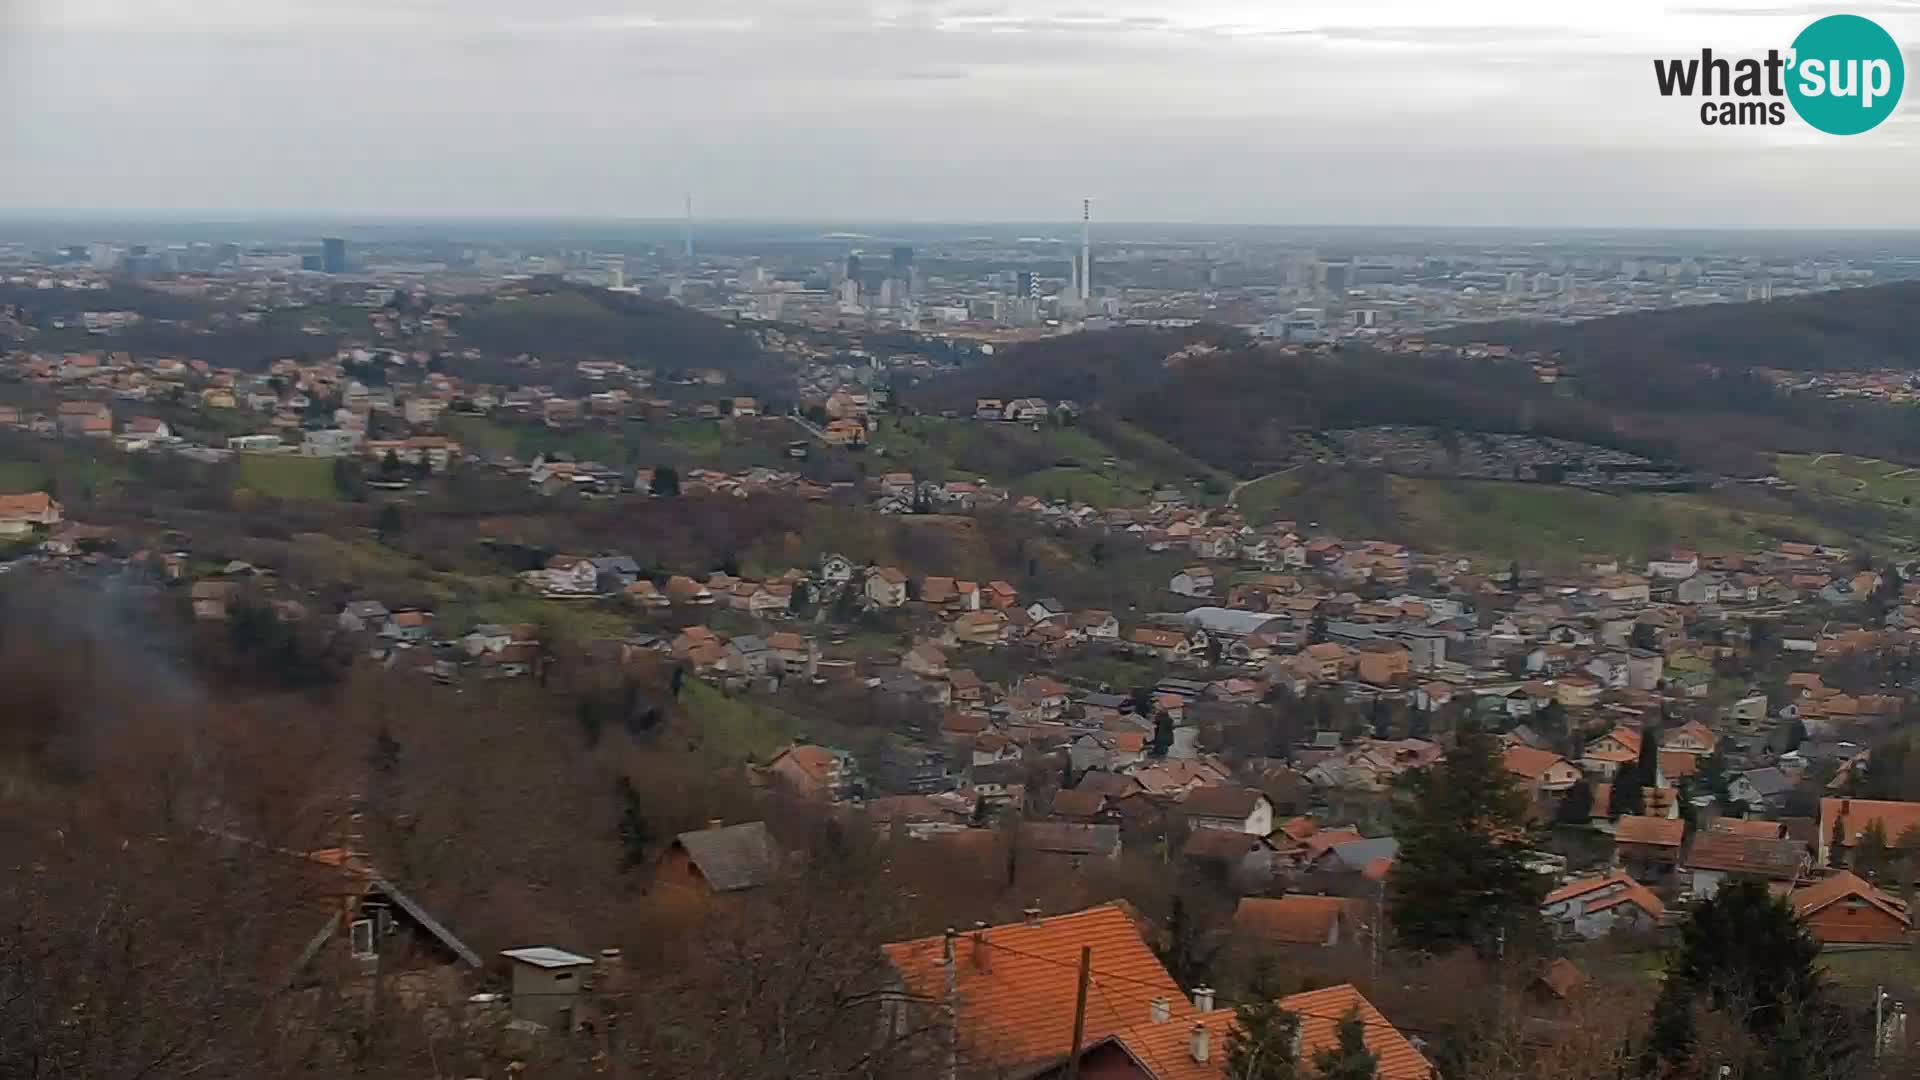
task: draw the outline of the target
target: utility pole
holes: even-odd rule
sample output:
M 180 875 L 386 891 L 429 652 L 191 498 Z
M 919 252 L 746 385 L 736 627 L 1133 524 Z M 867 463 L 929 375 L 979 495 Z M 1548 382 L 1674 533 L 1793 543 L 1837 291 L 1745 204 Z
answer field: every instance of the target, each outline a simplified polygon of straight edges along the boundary
M 1884 1035 L 1884 1008 L 1887 997 L 1884 991 L 1884 986 L 1877 984 L 1875 988 L 1874 1009 L 1874 1037 L 1873 1056 L 1876 1061 L 1882 1056 L 1885 1042 Z
M 1373 943 L 1373 954 L 1369 959 L 1369 970 L 1374 978 L 1380 978 L 1380 924 L 1386 921 L 1386 882 L 1381 881 L 1379 891 L 1373 894 Z
M 1079 1080 L 1079 1052 L 1084 1034 L 1085 1015 L 1090 976 L 1091 946 L 1082 946 L 1078 977 L 1072 1039 L 1064 1080 Z

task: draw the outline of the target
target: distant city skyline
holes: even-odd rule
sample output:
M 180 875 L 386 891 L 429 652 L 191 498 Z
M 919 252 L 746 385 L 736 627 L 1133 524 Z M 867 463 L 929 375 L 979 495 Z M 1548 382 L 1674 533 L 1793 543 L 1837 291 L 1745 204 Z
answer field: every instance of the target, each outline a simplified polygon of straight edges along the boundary
M 1172 3 L 1118 0 L 1092 15 L 1067 0 L 796 0 L 776 6 L 750 0 L 550 0 L 534 9 L 508 0 L 294 0 L 13 0 L 0 6 L 0 101 L 0 211 L 269 216 L 677 220 L 689 191 L 700 221 L 1072 222 L 1088 196 L 1101 223 L 1579 227 L 1920 227 L 1920 208 L 1904 195 L 1920 156 L 1920 114 L 1907 104 L 1875 132 L 1843 140 L 1799 128 L 1702 128 L 1689 102 L 1658 97 L 1650 61 L 1710 46 L 1730 54 L 1784 45 L 1810 20 L 1841 10 L 1874 17 L 1904 44 L 1920 43 L 1920 4 L 1899 0 L 1835 3 L 1768 0 L 1623 0 L 1603 6 L 1478 0 L 1439 7 L 1405 0 Z

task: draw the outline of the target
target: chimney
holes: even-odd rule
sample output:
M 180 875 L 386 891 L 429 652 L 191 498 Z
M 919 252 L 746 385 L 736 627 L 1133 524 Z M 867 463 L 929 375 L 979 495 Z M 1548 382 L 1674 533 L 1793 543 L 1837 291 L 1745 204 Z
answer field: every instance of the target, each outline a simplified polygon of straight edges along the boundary
M 1170 1020 L 1170 1003 L 1166 997 L 1162 996 L 1153 999 L 1150 1005 L 1150 1017 L 1153 1024 L 1164 1024 Z
M 1207 1063 L 1210 1057 L 1210 1034 L 1204 1025 L 1200 1023 L 1195 1023 L 1191 1031 L 1190 1042 L 1190 1056 L 1195 1063 Z
M 1041 925 L 1041 908 L 1037 906 L 1032 906 L 1022 910 L 1025 925 L 1032 927 L 1036 927 Z
M 949 965 L 953 964 L 955 957 L 955 949 L 956 929 L 949 927 L 944 932 L 942 962 Z
M 709 829 L 719 829 L 725 827 L 724 819 L 719 818 L 709 819 L 707 824 Z
M 984 973 L 992 970 L 989 942 L 986 930 L 987 926 L 986 922 L 976 922 L 971 936 L 972 942 L 971 955 L 975 970 Z
M 1193 1000 L 1195 1009 L 1200 1012 L 1211 1012 L 1214 1007 L 1215 993 L 1214 989 L 1208 986 L 1200 986 L 1193 989 Z
M 1840 814 L 1844 816 L 1850 813 L 1850 799 L 1843 799 L 1841 800 Z

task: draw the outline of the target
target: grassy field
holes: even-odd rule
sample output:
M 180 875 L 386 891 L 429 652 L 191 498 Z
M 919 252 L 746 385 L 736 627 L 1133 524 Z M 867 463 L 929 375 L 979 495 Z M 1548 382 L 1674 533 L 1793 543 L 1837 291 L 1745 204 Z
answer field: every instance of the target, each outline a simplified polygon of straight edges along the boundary
M 764 760 L 790 740 L 787 717 L 744 697 L 732 697 L 696 679 L 687 679 L 684 684 L 680 704 L 688 723 L 703 748 L 726 762 L 753 759 Z
M 1310 467 L 1259 481 L 1242 490 L 1238 503 L 1251 520 L 1294 519 L 1307 529 L 1314 524 L 1343 536 L 1392 538 L 1427 550 L 1456 551 L 1498 560 L 1519 559 L 1542 567 L 1569 563 L 1587 552 L 1638 559 L 1676 545 L 1711 550 L 1750 550 L 1788 539 L 1844 543 L 1847 538 L 1824 524 L 1761 495 L 1738 501 L 1712 493 L 1609 494 L 1541 484 L 1448 480 Z
M 1102 509 L 1140 504 L 1143 494 L 1136 488 L 1124 486 L 1113 478 L 1100 472 L 1074 468 L 1056 467 L 1027 474 L 1014 481 L 1012 489 L 1016 494 L 1037 496 L 1045 499 L 1083 502 Z
M 238 485 L 265 495 L 284 499 L 331 500 L 340 497 L 333 479 L 333 462 L 326 458 L 279 454 L 243 454 L 237 457 Z
M 1117 446 L 1083 428 L 1048 424 L 1038 426 L 915 417 L 879 429 L 872 441 L 877 468 L 913 472 L 933 480 L 985 478 L 1022 494 L 1082 500 L 1101 507 L 1144 505 L 1154 490 L 1165 485 L 1185 486 L 1194 473 L 1186 467 L 1193 464 L 1170 447 L 1132 429 L 1111 428 Z
M 1807 490 L 1824 496 L 1858 499 L 1900 507 L 1909 507 L 1920 501 L 1920 469 L 1880 460 L 1839 454 L 1805 455 L 1782 454 L 1776 457 L 1776 470 L 1781 477 Z
M 45 489 L 49 479 L 46 468 L 37 462 L 19 461 L 0 462 L 0 494 L 18 494 Z

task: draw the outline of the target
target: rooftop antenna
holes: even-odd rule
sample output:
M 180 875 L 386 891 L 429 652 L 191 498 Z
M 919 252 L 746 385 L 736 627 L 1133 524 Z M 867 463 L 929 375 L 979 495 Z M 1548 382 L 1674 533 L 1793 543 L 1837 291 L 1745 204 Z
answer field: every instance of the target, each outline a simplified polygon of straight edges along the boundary
M 694 254 L 693 231 L 693 202 L 691 194 L 687 193 L 685 197 L 685 214 L 683 230 L 683 254 L 686 259 L 691 260 Z

